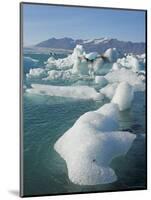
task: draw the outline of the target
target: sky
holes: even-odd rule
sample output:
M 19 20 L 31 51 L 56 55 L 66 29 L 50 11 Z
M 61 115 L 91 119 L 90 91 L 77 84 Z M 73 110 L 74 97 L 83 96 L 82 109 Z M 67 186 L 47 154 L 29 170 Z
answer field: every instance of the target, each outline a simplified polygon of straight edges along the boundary
M 57 38 L 70 37 L 74 39 L 91 39 L 105 37 L 114 38 L 125 41 L 141 42 L 145 41 L 145 11 L 134 11 L 126 10 L 108 9 L 86 8 L 75 7 L 55 6 L 46 5 L 30 4 L 23 4 L 23 38 L 25 46 L 37 44 L 38 43 L 53 37 Z

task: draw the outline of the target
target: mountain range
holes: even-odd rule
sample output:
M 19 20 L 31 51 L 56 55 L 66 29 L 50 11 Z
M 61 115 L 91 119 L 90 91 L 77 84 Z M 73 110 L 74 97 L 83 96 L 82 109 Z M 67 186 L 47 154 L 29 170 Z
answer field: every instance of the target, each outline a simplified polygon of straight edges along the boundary
M 78 39 L 74 40 L 74 39 L 66 37 L 58 39 L 53 37 L 47 40 L 41 42 L 35 45 L 35 47 L 49 48 L 56 49 L 73 50 L 76 45 L 79 44 L 83 45 L 83 46 L 87 52 L 90 52 L 95 51 L 99 53 L 103 53 L 106 49 L 111 48 L 118 48 L 116 49 L 123 53 L 128 53 L 141 54 L 145 52 L 145 43 L 143 42 L 137 42 L 125 41 L 121 41 L 117 39 L 111 39 L 103 37 L 104 38 L 94 39 L 86 39 L 88 40 Z

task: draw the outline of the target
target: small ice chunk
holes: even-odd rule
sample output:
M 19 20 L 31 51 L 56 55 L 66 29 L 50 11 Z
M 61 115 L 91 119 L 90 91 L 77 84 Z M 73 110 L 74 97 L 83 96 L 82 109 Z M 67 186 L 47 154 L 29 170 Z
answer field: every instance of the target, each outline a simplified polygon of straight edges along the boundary
M 134 72 L 128 69 L 122 68 L 120 70 L 109 72 L 106 76 L 105 74 L 105 78 L 109 81 L 107 82 L 113 83 L 117 82 L 118 83 L 122 82 L 126 82 L 130 84 L 132 87 L 133 85 L 134 90 L 137 91 L 144 91 L 145 87 L 144 83 L 143 82 L 139 76 Z
M 26 77 L 31 79 L 33 78 L 36 79 L 34 78 L 38 79 L 43 78 L 47 76 L 47 73 L 45 69 L 41 68 L 33 68 L 32 70 L 31 68 L 28 74 L 26 74 Z
M 102 58 L 98 58 L 94 61 L 93 65 L 93 69 L 96 75 L 97 74 L 101 74 L 102 69 L 104 64 L 104 60 Z
M 135 72 L 138 72 L 142 69 L 144 69 L 144 64 L 142 58 L 138 56 L 131 54 L 129 55 L 125 56 L 127 57 L 120 58 L 117 60 L 117 64 L 118 63 L 124 67 L 128 68 Z
M 72 73 L 75 74 L 84 75 L 88 75 L 89 70 L 88 65 L 88 61 L 87 63 L 86 59 L 82 58 L 76 58 L 74 62 L 73 68 L 72 69 Z
M 118 106 L 120 111 L 122 111 L 130 108 L 132 103 L 133 97 L 134 96 L 133 93 L 133 89 L 131 85 L 126 82 L 123 82 L 119 84 L 117 88 L 114 97 L 113 95 L 112 103 L 116 103 Z
M 116 48 L 110 48 L 106 50 L 104 54 L 104 57 L 109 58 L 107 59 L 111 62 L 116 62 L 116 61 L 119 57 L 120 56 L 119 53 Z
M 122 66 L 118 63 L 116 61 L 114 64 L 113 62 L 112 70 L 115 71 L 121 69 Z
M 112 103 L 109 103 L 105 104 L 97 110 L 94 112 L 97 112 L 105 116 L 111 117 L 115 120 L 118 120 L 119 116 L 119 109 L 117 105 L 118 104 Z
M 118 83 L 111 83 L 113 84 L 109 84 L 101 89 L 100 88 L 100 93 L 104 94 L 107 98 L 112 99 L 115 93 Z
M 61 79 L 62 73 L 62 71 L 52 70 L 47 72 L 48 74 L 49 75 L 45 78 L 42 79 L 44 80 L 54 80 Z
M 95 76 L 95 83 L 99 85 L 101 87 L 105 87 L 103 86 L 107 85 L 108 81 L 103 77 L 105 76 Z
M 95 60 L 98 56 L 98 53 L 96 52 L 90 52 L 92 53 L 84 54 L 85 58 L 86 58 L 91 61 L 91 60 Z

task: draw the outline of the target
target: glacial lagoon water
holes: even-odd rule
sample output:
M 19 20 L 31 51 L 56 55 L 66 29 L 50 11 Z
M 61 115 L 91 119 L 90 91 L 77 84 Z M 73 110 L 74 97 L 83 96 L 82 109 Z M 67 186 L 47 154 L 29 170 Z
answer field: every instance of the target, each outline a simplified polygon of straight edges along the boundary
M 24 190 L 25 196 L 65 193 L 87 192 L 98 191 L 103 191 L 131 189 L 142 189 L 146 187 L 146 134 L 145 111 L 145 96 L 144 92 L 135 92 L 134 102 L 131 109 L 120 113 L 120 126 L 119 130 L 128 130 L 137 135 L 137 137 L 126 156 L 117 158 L 112 161 L 111 165 L 118 177 L 118 180 L 114 183 L 102 185 L 86 186 L 75 185 L 69 180 L 65 161 L 60 156 L 54 149 L 54 144 L 61 135 L 65 133 L 81 115 L 88 111 L 95 110 L 109 101 L 106 99 L 102 101 L 84 100 L 74 100 L 70 98 L 54 97 L 24 94 L 24 102 L 23 106 L 24 110 L 24 148 Z M 42 55 L 37 56 L 42 59 L 39 65 L 41 65 L 46 56 Z M 32 58 L 36 59 L 36 55 L 30 54 Z M 24 63 L 24 68 L 26 67 L 26 63 Z

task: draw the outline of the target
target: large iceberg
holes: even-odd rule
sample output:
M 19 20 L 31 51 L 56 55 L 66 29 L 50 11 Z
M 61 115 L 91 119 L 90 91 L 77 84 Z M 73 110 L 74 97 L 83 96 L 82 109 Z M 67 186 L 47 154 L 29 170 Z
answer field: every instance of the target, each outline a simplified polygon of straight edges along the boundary
M 84 185 L 89 185 L 104 184 L 113 182 L 117 180 L 117 177 L 114 170 L 110 166 L 111 161 L 116 157 L 121 155 L 125 155 L 128 151 L 132 143 L 136 136 L 129 132 L 122 131 L 118 131 L 119 127 L 119 112 L 130 108 L 133 98 L 133 88 L 128 82 L 122 82 L 118 84 L 117 83 L 111 84 L 111 90 L 115 89 L 113 96 L 111 103 L 106 104 L 102 106 L 102 107 L 95 111 L 90 111 L 82 115 L 68 131 L 55 143 L 54 148 L 66 162 L 67 166 L 69 179 L 75 184 Z M 108 97 L 111 92 L 109 87 L 109 90 L 106 89 Z
M 116 157 L 121 155 L 125 155 L 128 151 L 131 146 L 134 139 L 135 139 L 135 135 L 128 132 L 116 131 L 118 127 L 118 121 L 115 117 L 118 109 L 116 104 L 111 103 L 105 105 L 101 108 L 95 111 L 90 112 L 86 113 L 80 117 L 70 129 L 55 143 L 54 148 L 66 162 L 67 166 L 69 179 L 74 183 L 81 185 L 89 185 L 104 184 L 113 182 L 117 180 L 117 177 L 115 172 L 110 166 L 111 161 Z

